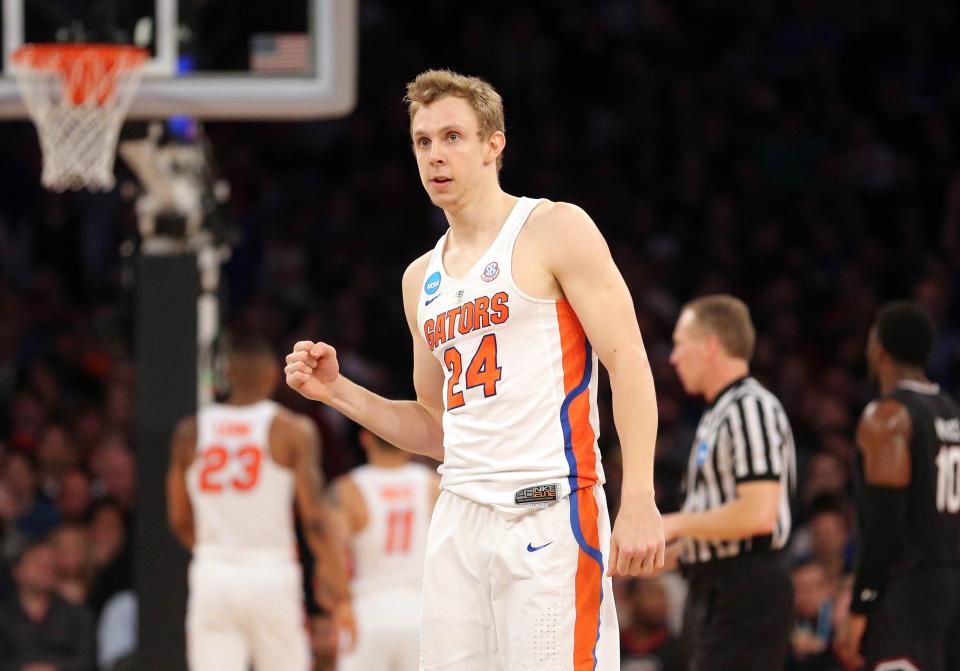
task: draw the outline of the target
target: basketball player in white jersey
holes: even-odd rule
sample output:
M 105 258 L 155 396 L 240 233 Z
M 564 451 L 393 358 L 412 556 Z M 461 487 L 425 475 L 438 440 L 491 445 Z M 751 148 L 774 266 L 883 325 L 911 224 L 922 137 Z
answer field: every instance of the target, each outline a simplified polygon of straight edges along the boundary
M 369 431 L 360 430 L 359 441 L 367 456 L 367 463 L 333 482 L 335 497 L 349 529 L 353 567 L 350 588 L 353 599 L 353 614 L 358 627 L 354 649 L 338 655 L 338 671 L 416 671 L 419 664 L 419 625 L 426 539 L 430 519 L 439 491 L 439 479 L 434 469 L 410 460 L 410 454 L 387 443 Z
M 429 670 L 486 671 L 490 669 L 619 669 L 619 642 L 610 575 L 648 573 L 663 563 L 663 527 L 653 494 L 653 458 L 657 416 L 654 388 L 631 297 L 600 232 L 583 210 L 570 204 L 511 196 L 500 188 L 498 173 L 505 141 L 502 99 L 485 81 L 444 71 L 427 71 L 407 86 L 413 150 L 424 187 L 434 204 L 443 209 L 450 227 L 434 249 L 413 262 L 402 277 L 404 306 L 413 341 L 416 401 L 387 401 L 340 375 L 334 347 L 321 342 L 299 341 L 287 358 L 287 383 L 302 394 L 332 406 L 400 448 L 441 460 L 441 490 L 428 537 L 421 626 L 421 668 Z M 621 509 L 611 535 L 602 483 L 596 402 L 598 357 L 608 369 L 624 470 Z
M 346 596 L 342 541 L 331 537 L 326 511 L 321 500 L 321 477 L 318 460 L 319 438 L 310 419 L 290 412 L 271 401 L 279 376 L 273 353 L 266 342 L 252 338 L 233 341 L 228 361 L 229 397 L 224 404 L 211 404 L 178 424 L 172 441 L 170 466 L 167 476 L 168 518 L 174 534 L 193 555 L 190 567 L 187 621 L 187 654 L 190 671 L 247 671 L 251 662 L 256 671 L 288 670 L 309 671 L 310 661 L 303 598 L 302 570 L 297 555 L 292 505 L 296 502 L 310 548 L 318 562 L 318 599 L 325 607 Z

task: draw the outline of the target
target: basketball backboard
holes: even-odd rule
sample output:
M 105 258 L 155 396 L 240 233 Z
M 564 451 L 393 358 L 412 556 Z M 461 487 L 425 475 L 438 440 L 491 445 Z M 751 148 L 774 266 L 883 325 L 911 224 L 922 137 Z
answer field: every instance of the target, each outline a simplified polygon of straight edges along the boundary
M 350 112 L 355 104 L 357 55 L 357 0 L 271 0 L 262 3 L 245 0 L 3 0 L 0 21 L 0 119 L 27 118 L 12 70 L 12 53 L 22 44 L 44 42 L 122 42 L 147 48 L 152 55 L 139 91 L 127 117 L 140 120 L 189 115 L 205 119 L 303 119 L 337 117 Z

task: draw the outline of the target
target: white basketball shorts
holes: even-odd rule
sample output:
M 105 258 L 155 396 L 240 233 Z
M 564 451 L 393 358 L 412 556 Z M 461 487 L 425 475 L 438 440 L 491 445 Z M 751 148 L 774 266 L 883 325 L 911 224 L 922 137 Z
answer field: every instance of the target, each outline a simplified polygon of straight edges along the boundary
M 289 670 L 294 671 L 310 671 L 310 656 L 303 597 L 301 566 L 294 561 L 274 562 L 234 562 L 194 558 L 189 569 L 189 594 L 187 612 L 187 643 L 188 663 L 191 671 L 247 671 L 251 662 L 255 671 Z
M 599 485 L 576 492 L 549 507 L 511 515 L 443 491 L 435 508 L 429 532 L 424 581 L 420 668 L 425 671 L 538 671 L 605 671 L 619 669 L 619 631 L 610 578 L 604 576 L 610 539 L 610 526 L 603 489 Z
M 421 608 L 421 593 L 400 589 L 354 597 L 353 607 L 357 631 L 355 647 L 349 651 L 341 651 L 337 658 L 337 671 L 417 671 L 419 664 L 419 632 Z

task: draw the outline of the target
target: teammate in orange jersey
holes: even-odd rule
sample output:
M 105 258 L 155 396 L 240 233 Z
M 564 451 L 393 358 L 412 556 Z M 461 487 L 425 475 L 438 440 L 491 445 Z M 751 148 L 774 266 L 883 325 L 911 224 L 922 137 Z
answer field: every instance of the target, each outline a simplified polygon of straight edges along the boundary
M 277 669 L 307 671 L 310 667 L 301 570 L 297 557 L 292 504 L 296 501 L 309 545 L 317 560 L 318 601 L 330 608 L 346 598 L 343 538 L 337 541 L 322 501 L 318 434 L 310 419 L 285 410 L 270 400 L 280 378 L 272 350 L 263 340 L 248 338 L 233 342 L 228 362 L 230 396 L 224 404 L 211 404 L 178 424 L 172 441 L 170 466 L 167 476 L 168 519 L 175 536 L 194 554 L 190 567 L 187 624 L 188 663 L 192 671 L 246 671 L 251 661 L 257 671 Z
M 423 186 L 434 204 L 443 209 L 450 227 L 434 248 L 408 266 L 402 281 L 405 312 L 413 338 L 415 401 L 391 401 L 376 395 L 340 375 L 334 348 L 322 342 L 299 341 L 287 358 L 287 384 L 305 396 L 328 404 L 400 448 L 441 460 L 441 490 L 428 537 L 421 628 L 421 669 L 486 670 L 492 668 L 619 669 L 618 631 L 610 575 L 647 573 L 663 564 L 663 527 L 653 494 L 653 457 L 657 420 L 654 387 L 631 296 L 600 232 L 583 210 L 571 204 L 516 197 L 501 190 L 498 174 L 506 141 L 501 97 L 485 81 L 444 71 L 427 71 L 407 86 L 413 148 Z M 597 440 L 596 386 L 598 357 L 609 373 L 624 469 L 621 511 L 611 534 Z
M 359 441 L 367 456 L 367 463 L 334 481 L 333 488 L 338 505 L 349 529 L 353 568 L 350 586 L 353 597 L 353 612 L 357 625 L 356 647 L 338 656 L 338 671 L 417 671 L 419 664 L 419 618 L 427 531 L 432 511 L 439 493 L 437 474 L 428 466 L 411 462 L 409 453 L 392 446 L 368 431 L 360 430 Z

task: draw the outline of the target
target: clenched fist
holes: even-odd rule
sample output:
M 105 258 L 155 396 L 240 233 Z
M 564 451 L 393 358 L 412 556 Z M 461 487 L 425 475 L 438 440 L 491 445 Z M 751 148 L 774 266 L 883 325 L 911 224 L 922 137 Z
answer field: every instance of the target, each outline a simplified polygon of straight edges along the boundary
M 339 376 L 339 367 L 335 349 L 327 343 L 307 341 L 300 341 L 295 344 L 293 351 L 286 356 L 286 365 L 284 370 L 287 385 L 308 399 L 326 401 L 330 396 L 330 386 Z

